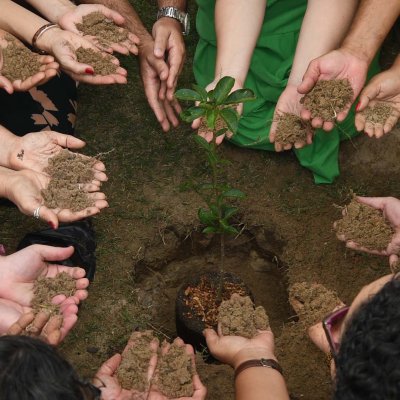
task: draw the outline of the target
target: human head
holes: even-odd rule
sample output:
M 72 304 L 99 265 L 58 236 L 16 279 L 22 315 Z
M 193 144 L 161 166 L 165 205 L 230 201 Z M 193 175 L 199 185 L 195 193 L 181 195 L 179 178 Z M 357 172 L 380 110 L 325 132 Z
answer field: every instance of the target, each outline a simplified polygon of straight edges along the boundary
M 339 351 L 335 361 L 336 368 L 334 400 L 341 400 L 396 399 L 400 398 L 400 279 L 393 279 L 393 274 L 380 279 L 365 287 L 355 299 L 344 322 Z
M 0 398 L 5 400 L 96 400 L 95 388 L 81 381 L 71 365 L 62 357 L 58 353 L 55 348 L 38 339 L 25 336 L 2 336 L 0 340 Z

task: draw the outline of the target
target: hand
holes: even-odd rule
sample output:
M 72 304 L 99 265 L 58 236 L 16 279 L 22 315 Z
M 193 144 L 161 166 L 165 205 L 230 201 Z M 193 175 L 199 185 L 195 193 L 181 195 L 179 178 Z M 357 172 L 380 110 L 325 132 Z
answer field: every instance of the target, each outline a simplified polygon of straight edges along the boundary
M 59 63 L 62 70 L 63 70 L 75 80 L 83 83 L 100 85 L 107 84 L 124 84 L 128 81 L 126 80 L 127 72 L 124 68 L 118 67 L 115 73 L 108 75 L 101 75 L 95 74 L 93 67 L 91 65 L 83 63 L 77 61 L 76 50 L 81 47 L 85 48 L 89 48 L 97 52 L 101 53 L 93 44 L 84 38 L 74 33 L 57 28 L 53 28 L 41 35 L 37 41 L 37 47 L 53 55 Z M 119 60 L 112 56 L 112 62 L 119 67 Z
M 117 25 L 121 25 L 125 23 L 125 18 L 117 12 L 99 4 L 81 4 L 68 11 L 59 18 L 58 23 L 60 27 L 64 29 L 79 35 L 84 35 L 76 28 L 76 24 L 82 23 L 82 18 L 94 12 L 100 12 L 103 16 Z M 110 43 L 110 52 L 115 51 L 119 53 L 127 55 L 130 53 L 137 55 L 138 51 L 137 45 L 139 41 L 138 37 L 130 32 L 126 41 L 119 43 Z M 90 41 L 101 50 L 104 50 L 104 44 L 99 43 L 98 39 L 94 36 L 85 35 L 85 38 Z
M 269 138 L 271 143 L 275 143 L 275 151 L 279 152 L 283 150 L 289 150 L 292 148 L 292 144 L 284 144 L 280 143 L 275 140 L 279 117 L 283 113 L 287 113 L 294 114 L 300 117 L 300 112 L 302 107 L 299 100 L 303 97 L 298 92 L 296 86 L 290 85 L 289 84 L 282 93 L 277 103 L 275 110 L 273 123 L 272 123 Z M 294 143 L 294 147 L 297 149 L 301 148 L 312 143 L 313 134 L 312 130 L 308 130 L 306 141 L 301 141 Z
M 12 82 L 4 76 L 1 76 L 1 72 L 3 69 L 4 61 L 2 52 L 12 41 L 16 46 L 25 47 L 23 43 L 6 31 L 0 30 L 0 86 L 4 88 L 11 95 L 14 91 L 27 91 L 36 86 L 42 85 L 57 74 L 58 67 L 58 63 L 54 62 L 54 58 L 51 56 L 39 56 L 39 61 L 41 65 L 40 71 L 34 75 L 23 80 L 17 80 Z
M 166 95 L 167 99 L 172 103 L 174 100 L 174 94 L 178 79 L 184 64 L 186 51 L 182 33 L 182 28 L 180 22 L 168 17 L 161 17 L 153 26 L 152 33 L 154 40 L 154 55 L 161 60 L 166 60 L 169 67 L 169 72 L 166 87 L 166 92 L 160 92 L 160 100 L 164 100 Z
M 171 124 L 175 127 L 179 126 L 179 121 L 177 117 L 182 110 L 178 102 L 175 98 L 171 101 L 166 98 L 167 82 L 169 75 L 169 69 L 167 65 L 162 59 L 158 59 L 154 54 L 154 41 L 151 39 L 142 39 L 139 48 L 139 60 L 141 76 L 143 82 L 144 88 L 148 102 L 154 113 L 164 132 L 169 131 Z
M 218 334 L 212 329 L 205 329 L 203 333 L 206 339 L 207 345 L 212 355 L 220 361 L 233 367 L 234 369 L 247 360 L 263 358 L 276 360 L 274 353 L 274 337 L 271 329 L 260 331 L 257 335 L 250 339 L 239 336 L 223 336 L 219 328 Z
M 301 83 L 298 88 L 298 93 L 305 94 L 310 92 L 319 80 L 348 79 L 353 90 L 353 97 L 345 109 L 337 115 L 337 121 L 341 122 L 345 119 L 350 109 L 352 104 L 359 94 L 366 80 L 368 67 L 368 63 L 345 49 L 338 49 L 324 55 L 314 60 L 310 63 Z M 313 118 L 311 122 L 313 128 L 321 128 L 327 131 L 332 130 L 334 126 L 333 122 L 324 121 L 320 118 Z M 311 114 L 309 110 L 303 109 L 300 116 L 305 120 L 311 120 Z
M 26 169 L 27 170 L 15 171 L 8 170 L 9 178 L 7 182 L 6 197 L 15 204 L 22 213 L 29 216 L 33 216 L 33 211 L 40 206 L 40 218 L 49 224 L 54 229 L 58 228 L 59 222 L 72 222 L 97 214 L 104 208 L 108 207 L 105 194 L 99 191 L 99 185 L 94 183 L 83 185 L 82 190 L 87 191 L 90 198 L 94 200 L 94 205 L 83 210 L 77 212 L 67 209 L 50 209 L 43 205 L 44 200 L 40 191 L 48 186 L 50 179 L 47 175 L 41 173 Z
M 371 80 L 363 90 L 360 95 L 355 122 L 356 127 L 358 131 L 363 131 L 370 137 L 374 137 L 379 138 L 391 131 L 396 124 L 400 116 L 400 76 L 399 67 L 393 67 L 388 70 L 377 75 L 373 78 Z M 367 106 L 372 107 L 381 102 L 387 103 L 387 104 L 392 107 L 392 112 L 383 125 L 366 122 L 365 116 L 362 112 Z
M 400 200 L 393 197 L 356 197 L 357 201 L 383 211 L 384 216 L 391 224 L 395 231 L 391 241 L 388 245 L 386 250 L 382 251 L 372 249 L 368 249 L 359 245 L 353 241 L 348 239 L 343 235 L 337 235 L 338 239 L 345 242 L 348 248 L 373 254 L 389 256 L 389 264 L 393 267 L 398 263 L 400 251 Z

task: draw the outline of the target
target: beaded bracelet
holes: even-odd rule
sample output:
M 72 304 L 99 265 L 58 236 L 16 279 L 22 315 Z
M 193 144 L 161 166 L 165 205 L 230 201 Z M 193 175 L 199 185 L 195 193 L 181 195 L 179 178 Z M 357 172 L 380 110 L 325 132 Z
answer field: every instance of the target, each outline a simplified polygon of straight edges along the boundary
M 52 23 L 48 23 L 39 28 L 34 35 L 32 39 L 32 46 L 34 50 L 35 51 L 40 54 L 46 54 L 46 52 L 38 48 L 36 44 L 38 39 L 47 31 L 53 28 L 59 28 L 59 25 L 57 24 Z

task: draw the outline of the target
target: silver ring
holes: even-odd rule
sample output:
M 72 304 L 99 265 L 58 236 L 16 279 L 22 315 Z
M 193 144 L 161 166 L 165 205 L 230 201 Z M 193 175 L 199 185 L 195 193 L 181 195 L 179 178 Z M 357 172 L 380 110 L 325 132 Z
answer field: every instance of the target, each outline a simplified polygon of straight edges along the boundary
M 34 218 L 39 219 L 40 217 L 40 208 L 43 206 L 40 206 L 38 207 L 34 210 L 33 215 Z

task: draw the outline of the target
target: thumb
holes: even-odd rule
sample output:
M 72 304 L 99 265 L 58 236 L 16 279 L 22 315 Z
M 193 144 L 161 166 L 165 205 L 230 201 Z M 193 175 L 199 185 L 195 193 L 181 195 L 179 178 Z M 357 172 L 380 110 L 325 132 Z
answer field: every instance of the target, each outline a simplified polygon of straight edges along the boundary
M 358 202 L 365 204 L 377 209 L 383 210 L 386 204 L 387 198 L 383 197 L 365 197 L 357 196 L 356 198 Z
M 169 35 L 168 31 L 164 29 L 156 28 L 154 31 L 154 53 L 155 57 L 159 58 L 160 59 L 164 58 L 164 55 L 166 51 L 168 42 Z
M 14 91 L 13 85 L 12 84 L 8 79 L 3 76 L 0 76 L 0 88 L 3 88 L 7 93 L 11 95 Z
M 96 375 L 103 374 L 108 376 L 112 376 L 114 374 L 118 367 L 122 359 L 121 355 L 117 353 L 109 359 L 102 364 L 99 370 Z
M 64 260 L 68 258 L 72 255 L 74 251 L 74 247 L 73 246 L 65 247 L 58 247 L 43 245 L 35 245 L 36 249 L 39 253 L 42 259 L 48 261 L 57 261 Z
M 119 13 L 103 5 L 101 5 L 100 12 L 106 17 L 114 22 L 115 24 L 120 25 L 124 24 L 125 20 L 125 18 Z
M 84 147 L 86 143 L 83 141 L 71 135 L 61 133 L 52 131 L 50 135 L 52 139 L 56 140 L 57 144 L 65 148 L 69 148 L 76 149 Z
M 313 60 L 309 65 L 303 77 L 302 83 L 299 85 L 297 89 L 298 93 L 302 94 L 306 94 L 311 91 L 317 82 L 321 74 L 318 60 Z
M 39 218 L 48 224 L 51 228 L 56 229 L 58 228 L 59 224 L 59 222 L 56 214 L 51 210 L 45 206 L 41 205 L 39 212 Z
M 216 332 L 212 329 L 206 329 L 202 332 L 205 337 L 207 344 L 207 345 L 212 352 L 219 340 L 219 337 Z
M 379 85 L 375 84 L 371 81 L 364 89 L 361 93 L 359 97 L 359 102 L 357 106 L 357 112 L 364 110 L 367 106 L 371 100 L 375 99 L 378 95 L 380 91 L 380 89 Z

